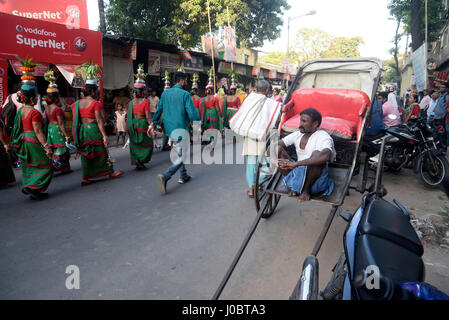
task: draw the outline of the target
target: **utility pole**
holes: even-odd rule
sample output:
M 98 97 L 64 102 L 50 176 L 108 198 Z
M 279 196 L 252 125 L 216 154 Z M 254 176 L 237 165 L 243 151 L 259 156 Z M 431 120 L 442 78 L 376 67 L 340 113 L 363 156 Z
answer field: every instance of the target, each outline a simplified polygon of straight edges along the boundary
M 214 94 L 216 94 L 216 89 L 215 76 L 215 72 L 214 53 L 213 38 L 211 26 L 210 11 L 210 2 L 211 1 L 207 0 L 208 18 L 209 23 L 209 27 L 211 43 L 212 62 L 213 68 L 213 72 L 214 90 Z
M 287 48 L 287 58 L 289 58 L 289 52 L 290 34 L 290 22 L 295 19 L 305 16 L 314 15 L 316 14 L 316 12 L 315 10 L 311 10 L 309 13 L 305 14 L 295 17 L 292 18 L 288 17 L 288 31 Z
M 428 0 L 425 0 L 425 89 L 427 89 L 427 84 L 428 78 L 427 73 L 428 55 Z

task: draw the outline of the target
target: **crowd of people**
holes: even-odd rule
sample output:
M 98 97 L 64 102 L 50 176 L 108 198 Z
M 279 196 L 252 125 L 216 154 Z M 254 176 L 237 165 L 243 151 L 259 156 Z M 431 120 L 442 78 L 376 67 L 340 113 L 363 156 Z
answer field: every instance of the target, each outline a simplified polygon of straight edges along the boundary
M 439 141 L 443 152 L 446 153 L 449 143 L 449 115 L 448 116 L 449 106 L 448 83 L 442 83 L 433 90 L 426 89 L 418 93 L 414 87 L 405 97 L 403 104 L 391 87 L 388 91 L 378 92 L 377 99 L 374 103 L 373 114 L 370 127 L 366 134 L 373 135 L 379 132 L 383 129 L 402 124 L 406 124 L 411 121 L 421 118 L 425 118 L 427 122 L 432 127 L 434 138 Z
M 89 185 L 97 179 L 105 177 L 113 179 L 123 175 L 123 171 L 115 171 L 108 150 L 109 143 L 105 128 L 105 112 L 99 98 L 99 88 L 96 79 L 88 79 L 80 94 L 81 98 L 71 105 L 73 124 L 71 132 L 67 128 L 57 86 L 51 82 L 43 99 L 45 105 L 37 102 L 39 95 L 35 82 L 23 81 L 19 91 L 14 94 L 15 100 L 6 102 L 4 112 L 0 109 L 3 118 L 7 112 L 10 117 L 9 121 L 2 121 L 0 132 L 0 186 L 16 182 L 10 159 L 17 156 L 22 172 L 22 192 L 34 199 L 43 199 L 47 197 L 46 191 L 52 180 L 54 173 L 68 174 L 72 172 L 70 165 L 71 154 L 79 154 L 81 158 L 82 177 L 81 186 Z M 178 140 L 168 139 L 174 130 L 179 129 L 192 130 L 192 121 L 200 121 L 202 133 L 211 128 L 222 132 L 229 128 L 229 121 L 239 109 L 247 94 L 238 89 L 234 82 L 225 95 L 222 89 L 214 95 L 214 85 L 210 82 L 206 85 L 204 98 L 199 96 L 198 84 L 194 83 L 190 93 L 184 90 L 187 83 L 187 75 L 178 71 L 174 77 L 176 85 L 164 91 L 159 99 L 155 90 L 151 90 L 151 96 L 145 97 L 148 91 L 144 82 L 136 81 L 132 90 L 132 99 L 128 99 L 123 89 L 114 100 L 117 146 L 121 136 L 123 144 L 128 136 L 130 162 L 138 170 L 144 170 L 152 158 L 157 130 L 162 131 L 164 138 L 164 145 L 169 148 L 169 140 L 178 153 L 179 159 L 165 172 L 157 177 L 162 193 L 166 193 L 166 184 L 177 170 L 182 170 L 178 183 L 182 184 L 191 180 L 182 161 L 182 148 Z M 282 101 L 280 90 L 273 90 L 273 100 Z M 6 122 L 10 123 L 9 131 Z

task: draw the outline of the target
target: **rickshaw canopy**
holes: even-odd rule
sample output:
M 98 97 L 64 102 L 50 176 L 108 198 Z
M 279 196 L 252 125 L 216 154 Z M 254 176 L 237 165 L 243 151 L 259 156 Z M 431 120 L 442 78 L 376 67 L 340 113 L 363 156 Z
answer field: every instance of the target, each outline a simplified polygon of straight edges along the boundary
M 305 88 L 321 88 L 344 89 L 351 89 L 363 91 L 372 99 L 374 92 L 374 84 L 382 68 L 382 61 L 376 58 L 325 58 L 306 61 L 301 67 L 298 75 L 299 77 L 294 83 L 294 90 Z

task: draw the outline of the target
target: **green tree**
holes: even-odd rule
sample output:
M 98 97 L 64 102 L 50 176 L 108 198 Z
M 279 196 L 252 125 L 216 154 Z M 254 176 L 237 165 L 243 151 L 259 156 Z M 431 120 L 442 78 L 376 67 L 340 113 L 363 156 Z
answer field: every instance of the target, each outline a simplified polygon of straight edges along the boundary
M 382 82 L 385 83 L 396 83 L 400 86 L 401 81 L 401 77 L 400 73 L 398 74 L 396 70 L 396 62 L 394 58 L 392 57 L 391 59 L 383 61 L 383 66 L 385 70 L 385 74 L 383 77 Z M 402 58 L 403 57 L 399 56 L 399 63 L 403 64 L 402 63 Z
M 348 38 L 344 37 L 335 37 L 320 29 L 303 28 L 298 31 L 293 49 L 290 55 L 296 57 L 296 61 L 299 63 L 305 62 L 307 60 L 319 58 L 344 57 L 355 57 L 360 56 L 359 47 L 360 45 L 365 44 L 363 38 L 359 37 Z
M 172 27 L 172 20 L 171 15 L 175 7 L 174 1 L 153 0 L 149 1 L 139 0 L 110 0 L 106 10 L 106 20 L 107 30 L 120 35 L 139 38 L 144 40 L 159 41 L 168 43 L 173 34 Z
M 425 9 L 424 0 L 391 0 L 388 6 L 391 15 L 398 21 L 398 18 L 404 25 L 404 30 L 412 36 L 412 47 L 413 51 L 419 48 L 425 40 Z M 439 0 L 428 0 L 428 41 L 431 42 L 436 41 L 439 37 L 439 32 L 442 25 L 443 25 L 444 13 L 443 1 Z
M 308 60 L 322 57 L 324 52 L 329 49 L 332 36 L 326 32 L 320 29 L 316 28 L 313 29 L 309 28 L 302 28 L 297 31 L 296 40 L 294 44 L 293 49 L 298 55 L 300 62 Z
M 101 33 L 106 33 L 105 15 L 104 5 L 104 1 L 102 0 L 98 0 L 98 5 L 100 22 L 99 31 L 103 32 Z
M 106 13 L 107 26 L 108 30 L 121 35 L 179 45 L 185 48 L 193 48 L 201 42 L 201 36 L 209 31 L 207 8 L 207 0 L 174 0 L 170 1 L 154 0 L 110 0 Z M 249 47 L 261 46 L 265 40 L 274 40 L 279 36 L 280 28 L 283 23 L 281 14 L 289 7 L 287 0 L 210 0 L 211 22 L 213 33 L 220 27 L 228 24 L 228 19 L 232 26 L 236 28 L 237 42 L 241 45 Z
M 348 38 L 344 37 L 336 37 L 331 40 L 329 47 L 326 51 L 322 53 L 322 57 L 332 58 L 335 57 L 360 57 L 359 46 L 365 43 L 362 37 L 358 37 Z
M 280 66 L 282 66 L 282 60 L 288 57 L 286 52 L 282 52 L 272 51 L 274 52 L 269 52 L 265 55 L 258 58 L 262 62 L 274 64 Z M 299 62 L 298 55 L 295 51 L 290 51 L 290 60 L 293 64 L 295 61 Z

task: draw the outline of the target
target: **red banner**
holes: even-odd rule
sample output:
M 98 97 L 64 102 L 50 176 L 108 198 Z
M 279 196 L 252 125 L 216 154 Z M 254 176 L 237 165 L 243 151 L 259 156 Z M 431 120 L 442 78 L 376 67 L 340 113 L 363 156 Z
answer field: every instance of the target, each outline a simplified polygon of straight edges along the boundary
M 136 60 L 137 52 L 137 46 L 135 45 L 131 46 L 125 46 L 124 49 L 125 57 L 129 60 Z
M 35 67 L 35 71 L 33 72 L 34 76 L 44 76 L 45 73 L 49 71 L 49 64 L 45 63 L 33 62 L 37 64 L 39 64 Z M 22 71 L 20 69 L 22 66 L 21 62 L 18 60 L 10 60 L 10 63 L 13 70 L 16 75 L 22 75 Z
M 42 1 L 20 0 L 4 0 L 0 2 L 0 12 L 2 12 L 21 17 L 57 23 L 66 25 L 70 29 L 77 29 L 82 28 L 89 29 L 87 5 L 87 0 L 48 0 Z
M 0 53 L 14 54 L 21 58 L 29 57 L 35 61 L 39 61 L 57 64 L 71 64 L 78 65 L 91 60 L 96 64 L 102 65 L 102 33 L 100 32 L 83 29 L 69 29 L 60 24 L 24 18 L 3 13 L 0 13 L 0 30 L 2 30 L 2 38 L 0 42 Z
M 0 106 L 3 106 L 7 98 L 8 86 L 8 67 L 7 60 L 0 59 Z
M 275 71 L 270 71 L 269 74 L 269 79 L 277 79 L 277 72 Z
M 252 70 L 252 75 L 254 76 L 258 76 L 260 74 L 261 70 L 261 68 L 259 67 L 253 67 Z
M 182 51 L 178 53 L 180 54 L 180 55 L 183 60 L 192 60 L 192 57 L 188 51 Z

